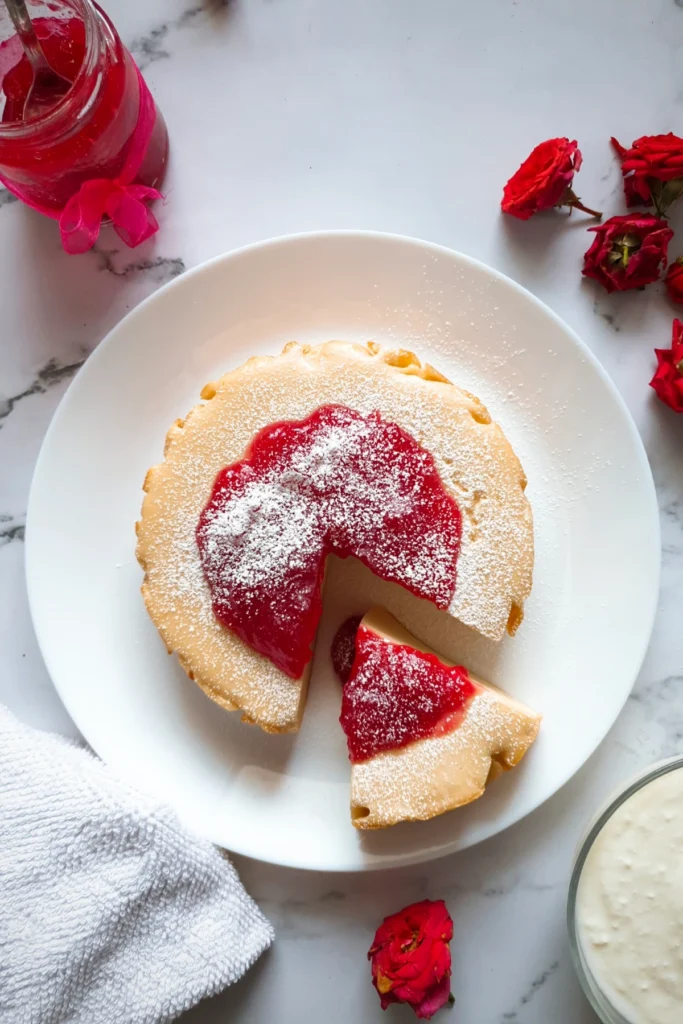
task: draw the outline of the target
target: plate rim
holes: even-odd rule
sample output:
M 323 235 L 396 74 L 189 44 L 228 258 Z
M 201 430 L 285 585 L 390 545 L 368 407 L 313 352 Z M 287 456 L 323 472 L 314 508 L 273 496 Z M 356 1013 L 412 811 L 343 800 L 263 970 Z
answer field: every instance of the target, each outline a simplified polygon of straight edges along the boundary
M 598 358 L 572 327 L 538 296 L 506 274 L 478 259 L 446 246 L 413 236 L 381 231 L 348 228 L 318 230 L 286 234 L 255 241 L 209 258 L 158 288 L 130 310 L 101 339 L 75 375 L 61 399 L 44 434 L 32 473 L 27 505 L 24 570 L 30 615 L 37 643 L 52 684 L 67 712 L 88 744 L 92 746 L 78 712 L 72 706 L 51 666 L 52 658 L 36 611 L 38 587 L 31 528 L 36 502 L 37 483 L 49 458 L 49 448 L 75 391 L 111 345 L 124 323 L 151 305 L 163 301 L 168 292 L 187 286 L 190 281 L 218 264 L 228 264 L 248 253 L 298 243 L 347 238 L 395 243 L 459 261 L 487 274 L 536 306 L 564 332 L 598 377 L 615 403 L 629 434 L 637 461 L 643 494 L 649 506 L 653 560 L 648 608 L 644 608 L 642 618 L 646 626 L 629 685 L 614 717 L 599 734 L 594 745 L 581 763 L 569 769 L 550 793 L 532 801 L 516 820 L 462 847 L 457 839 L 438 847 L 401 855 L 381 857 L 368 861 L 338 863 L 328 868 L 270 856 L 240 847 L 239 842 L 227 848 L 232 853 L 265 863 L 289 869 L 347 874 L 396 869 L 442 858 L 492 839 L 519 823 L 556 795 L 586 764 L 601 744 L 623 710 L 640 672 L 652 638 L 661 587 L 661 528 L 658 499 L 651 468 L 642 438 L 624 398 Z

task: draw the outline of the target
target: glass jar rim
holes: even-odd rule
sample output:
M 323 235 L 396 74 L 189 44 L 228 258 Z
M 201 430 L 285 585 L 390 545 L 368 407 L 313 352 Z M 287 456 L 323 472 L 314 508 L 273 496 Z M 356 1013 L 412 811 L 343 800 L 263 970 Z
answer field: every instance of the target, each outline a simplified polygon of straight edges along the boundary
M 37 132 L 49 129 L 58 124 L 64 113 L 69 110 L 74 100 L 78 95 L 85 81 L 94 69 L 99 55 L 100 26 L 102 19 L 113 32 L 110 21 L 92 0 L 59 0 L 65 9 L 70 7 L 83 22 L 85 30 L 85 50 L 83 60 L 76 76 L 71 86 L 60 100 L 44 114 L 29 121 L 22 120 L 5 124 L 0 121 L 0 139 L 11 140 L 18 140 L 30 138 Z
M 683 754 L 674 756 L 654 763 L 628 779 L 624 785 L 610 795 L 587 826 L 578 847 L 569 884 L 567 904 L 567 925 L 571 958 L 582 988 L 591 1006 L 605 1024 L 632 1024 L 609 1000 L 588 965 L 578 932 L 576 917 L 578 889 L 582 872 L 589 854 L 598 836 L 615 813 L 638 791 L 657 779 L 674 771 L 683 769 Z

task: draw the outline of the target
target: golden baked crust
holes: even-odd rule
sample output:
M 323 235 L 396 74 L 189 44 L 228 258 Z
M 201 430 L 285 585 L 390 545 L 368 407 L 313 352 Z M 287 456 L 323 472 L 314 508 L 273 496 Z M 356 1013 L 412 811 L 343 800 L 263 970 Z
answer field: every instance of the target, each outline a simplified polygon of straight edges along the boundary
M 145 496 L 138 528 L 137 557 L 145 573 L 142 590 L 146 605 L 170 652 L 176 652 L 184 669 L 214 701 L 229 709 L 240 709 L 245 719 L 275 733 L 299 728 L 309 673 L 295 682 L 215 620 L 195 541 L 195 528 L 220 469 L 243 458 L 255 433 L 274 422 L 303 419 L 323 404 L 338 403 L 365 413 L 377 410 L 385 420 L 397 423 L 433 454 L 444 485 L 458 502 L 463 518 L 462 544 L 457 567 L 457 586 L 449 613 L 494 640 L 517 627 L 531 586 L 533 559 L 532 511 L 524 494 L 527 479 L 512 449 L 479 400 L 449 382 L 436 370 L 405 350 L 388 351 L 371 342 L 364 346 L 332 341 L 313 347 L 290 342 L 278 357 L 256 357 L 202 389 L 202 402 L 168 430 L 163 463 L 149 470 L 144 483 Z
M 473 801 L 482 795 L 488 783 L 519 763 L 536 738 L 540 727 L 541 716 L 496 688 L 470 675 L 481 690 L 470 701 L 464 718 L 458 728 L 443 736 L 419 740 L 394 751 L 382 752 L 369 760 L 351 765 L 351 818 L 355 827 L 361 829 L 379 829 L 405 821 L 426 820 Z M 363 625 L 392 642 L 409 646 L 427 653 L 435 653 L 401 626 L 396 619 L 383 609 L 372 609 L 362 620 Z M 437 655 L 445 665 L 454 663 Z

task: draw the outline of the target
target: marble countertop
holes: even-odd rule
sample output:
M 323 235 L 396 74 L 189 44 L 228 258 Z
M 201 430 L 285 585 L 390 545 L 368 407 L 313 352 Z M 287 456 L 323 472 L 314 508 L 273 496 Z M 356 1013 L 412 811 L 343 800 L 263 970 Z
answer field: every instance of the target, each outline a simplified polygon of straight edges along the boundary
M 598 752 L 557 796 L 512 829 L 470 851 L 421 867 L 362 877 L 299 873 L 236 858 L 243 880 L 277 927 L 277 943 L 250 974 L 232 990 L 186 1014 L 186 1023 L 297 1024 L 302 1019 L 329 1024 L 411 1019 L 408 1011 L 396 1008 L 383 1018 L 364 955 L 380 917 L 415 899 L 444 897 L 455 920 L 453 988 L 458 1002 L 449 1020 L 471 1024 L 582 1024 L 596 1020 L 583 998 L 569 960 L 564 917 L 570 860 L 583 826 L 611 787 L 643 764 L 683 749 L 683 422 L 656 401 L 647 385 L 653 370 L 653 346 L 668 346 L 673 312 L 659 284 L 641 293 L 610 296 L 580 277 L 581 257 L 589 242 L 586 218 L 549 215 L 524 224 L 499 216 L 502 184 L 537 141 L 560 134 L 578 138 L 585 162 L 575 186 L 585 202 L 610 214 L 624 212 L 619 171 L 608 144 L 610 134 L 627 143 L 641 134 L 683 130 L 683 2 L 676 0 L 487 0 L 223 0 L 144 0 L 106 0 L 105 6 L 136 56 L 167 119 L 173 150 L 159 235 L 133 252 L 105 230 L 95 250 L 81 258 L 63 255 L 55 225 L 0 192 L 0 594 L 0 698 L 28 722 L 76 735 L 38 653 L 27 606 L 22 543 L 29 482 L 42 437 L 71 377 L 109 329 L 142 298 L 189 267 L 239 245 L 288 232 L 335 227 L 378 229 L 422 237 L 476 256 L 528 287 L 574 327 L 608 369 L 636 420 L 651 461 L 661 509 L 663 572 L 658 616 L 648 655 L 629 703 Z M 683 253 L 683 204 L 673 220 L 672 256 Z M 590 700 L 577 679 L 577 699 Z

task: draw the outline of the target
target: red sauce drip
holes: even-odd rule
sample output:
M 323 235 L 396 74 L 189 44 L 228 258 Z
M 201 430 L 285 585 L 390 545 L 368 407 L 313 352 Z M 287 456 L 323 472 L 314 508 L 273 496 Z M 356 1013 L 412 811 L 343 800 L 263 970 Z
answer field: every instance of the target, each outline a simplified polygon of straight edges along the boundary
M 427 654 L 410 647 L 393 643 L 361 625 L 356 635 L 355 656 L 349 680 L 344 684 L 340 721 L 346 735 L 351 762 L 364 761 L 384 751 L 399 749 L 417 740 L 445 734 L 456 729 L 462 720 L 466 706 L 478 689 L 462 666 L 447 667 L 434 654 Z
M 322 406 L 305 420 L 269 425 L 256 436 L 244 460 L 220 471 L 196 530 L 197 543 L 216 618 L 292 678 L 300 678 L 309 659 L 321 612 L 321 591 L 326 555 L 356 556 L 381 578 L 398 583 L 445 609 L 454 594 L 461 525 L 458 507 L 443 485 L 431 455 L 398 425 L 383 421 L 377 412 L 365 415 L 344 406 Z
M 359 615 L 348 618 L 338 629 L 333 639 L 331 647 L 331 657 L 334 670 L 341 683 L 346 683 L 350 675 L 355 657 L 355 650 L 356 636 L 362 617 Z

